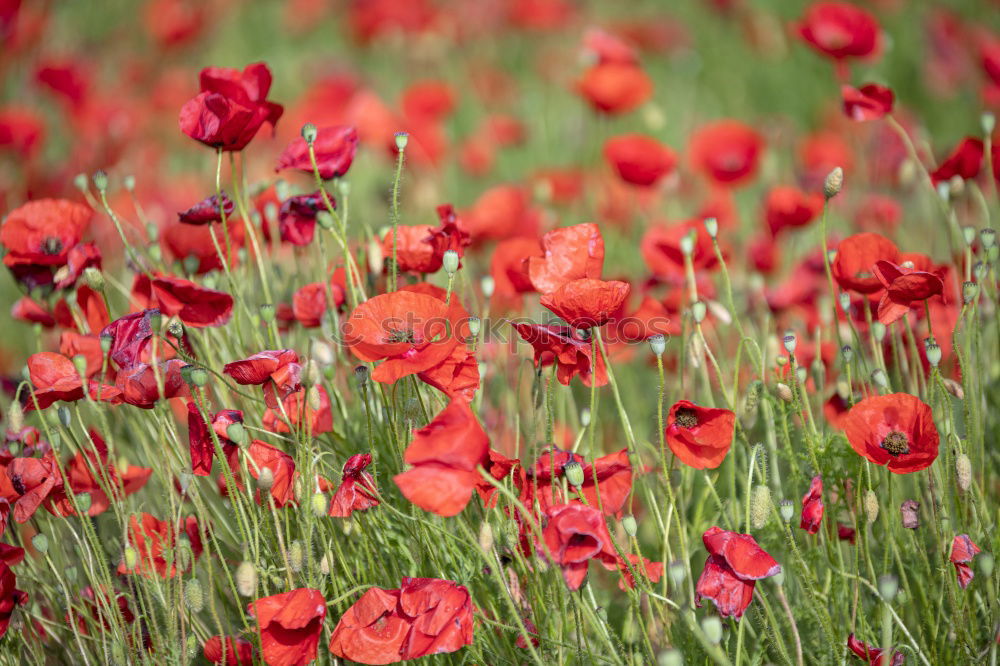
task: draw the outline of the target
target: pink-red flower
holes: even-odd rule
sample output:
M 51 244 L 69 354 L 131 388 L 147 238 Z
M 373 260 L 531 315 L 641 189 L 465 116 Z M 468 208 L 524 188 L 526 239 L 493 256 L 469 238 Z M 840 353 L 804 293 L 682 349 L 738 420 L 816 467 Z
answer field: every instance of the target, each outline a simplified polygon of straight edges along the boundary
M 912 473 L 929 467 L 938 455 L 939 435 L 933 420 L 931 408 L 917 397 L 906 393 L 869 396 L 853 406 L 843 418 L 841 424 L 851 446 L 857 453 L 873 463 L 885 466 L 892 472 L 898 474 Z
M 139 516 L 132 516 L 129 523 L 128 536 L 128 543 L 136 552 L 136 562 L 132 566 L 123 559 L 119 564 L 117 570 L 119 574 L 137 574 L 147 577 L 171 578 L 190 569 L 203 550 L 197 520 L 191 515 L 178 526 L 159 520 L 150 514 L 144 512 Z M 177 533 L 186 537 L 190 552 L 186 565 L 182 569 L 179 565 L 185 562 L 176 555 L 180 542 Z
M 535 366 L 540 367 L 557 363 L 556 378 L 561 384 L 568 385 L 574 376 L 579 376 L 583 384 L 589 387 L 593 384 L 602 386 L 608 383 L 607 371 L 600 350 L 594 355 L 591 340 L 583 338 L 580 332 L 570 326 L 550 325 L 541 325 L 526 323 L 512 323 L 519 336 L 533 347 Z
M 887 664 L 883 656 L 885 650 L 882 648 L 871 647 L 857 638 L 852 632 L 848 637 L 847 646 L 857 657 L 866 661 L 871 666 L 902 666 L 905 661 L 905 656 L 902 652 L 894 651 L 891 659 Z
M 576 590 L 582 585 L 591 559 L 596 559 L 609 569 L 617 567 L 618 557 L 611 540 L 603 515 L 593 507 L 578 503 L 551 506 L 545 513 L 545 522 L 542 532 L 545 549 L 538 547 L 562 569 L 564 579 L 569 589 Z
M 919 306 L 920 302 L 937 295 L 941 295 L 944 287 L 943 281 L 937 274 L 912 268 L 899 266 L 890 261 L 880 260 L 874 264 L 872 270 L 885 290 L 878 304 L 877 317 L 881 323 L 888 326 L 906 315 L 915 302 Z
M 892 112 L 894 101 L 894 93 L 890 88 L 873 83 L 869 83 L 857 88 L 847 85 L 842 86 L 841 91 L 844 113 L 854 121 L 863 122 L 879 119 Z
M 765 551 L 760 547 L 752 536 L 712 527 L 703 534 L 703 542 L 710 555 L 695 587 L 699 604 L 705 597 L 713 601 L 722 617 L 734 617 L 740 619 L 752 600 L 755 584 L 757 580 L 775 575 L 781 571 L 780 565 Z
M 353 161 L 358 146 L 358 132 L 353 126 L 333 126 L 318 129 L 313 144 L 313 150 L 320 177 L 324 180 L 340 177 L 347 173 Z M 275 171 L 292 168 L 310 174 L 314 172 L 307 142 L 304 138 L 300 137 L 293 140 L 279 157 Z
M 229 375 L 238 385 L 263 385 L 266 405 L 273 409 L 279 409 L 278 402 L 301 388 L 301 376 L 302 370 L 296 351 L 289 349 L 267 350 L 253 355 L 245 359 L 228 363 L 223 367 L 223 373 Z
M 622 180 L 633 185 L 645 187 L 654 185 L 673 171 L 677 163 L 677 156 L 672 150 L 652 137 L 636 134 L 629 134 L 611 138 L 605 142 L 603 152 L 605 158 Z
M 541 304 L 563 319 L 574 329 L 588 329 L 604 325 L 619 310 L 631 291 L 631 285 L 626 282 L 584 278 L 566 282 L 555 291 L 543 294 L 540 300 Z
M 845 2 L 817 2 L 809 7 L 799 26 L 799 35 L 815 50 L 835 60 L 841 60 L 854 57 L 863 58 L 876 54 L 880 47 L 880 27 L 872 15 L 858 6 Z
M 759 160 L 764 148 L 764 138 L 750 127 L 736 120 L 722 120 L 707 124 L 698 129 L 691 138 L 689 148 L 689 158 L 694 169 L 700 172 L 714 184 L 727 187 L 737 187 L 751 180 L 756 172 Z
M 178 213 L 179 222 L 191 225 L 204 225 L 222 221 L 223 212 L 228 220 L 234 209 L 234 202 L 222 191 L 220 204 L 218 195 L 212 195 L 204 199 L 185 211 Z
M 192 473 L 201 476 L 206 476 L 210 474 L 215 452 L 215 444 L 212 434 L 196 405 L 193 401 L 188 403 L 189 448 L 190 452 Z M 226 456 L 237 445 L 228 438 L 228 429 L 231 425 L 243 423 L 243 413 L 238 410 L 221 410 L 211 417 L 211 427 Z
M 805 530 L 810 534 L 815 534 L 818 532 L 824 511 L 824 505 L 822 499 L 822 494 L 823 488 L 821 476 L 815 476 L 811 481 L 809 489 L 802 499 L 802 510 L 800 524 L 800 528 Z
M 316 658 L 318 644 L 326 612 L 326 601 L 319 590 L 308 588 L 299 588 L 287 592 L 258 599 L 248 604 L 248 611 L 256 620 L 259 631 L 262 658 L 268 666 L 304 666 Z
M 955 567 L 959 585 L 964 590 L 974 578 L 974 574 L 969 564 L 981 550 L 970 538 L 966 533 L 955 537 L 953 541 L 949 560 Z
M 578 279 L 591 278 L 596 279 L 601 277 L 605 251 L 603 238 L 599 226 L 590 222 L 553 230 L 545 234 L 542 239 L 542 253 L 534 252 L 526 258 L 527 271 L 531 286 L 540 293 L 552 293 L 567 282 Z
M 370 453 L 352 455 L 344 464 L 341 484 L 336 491 L 331 502 L 328 515 L 336 517 L 349 517 L 354 511 L 365 510 L 379 505 L 378 493 L 373 476 L 365 470 L 372 463 L 372 457 Z
M 666 441 L 672 452 L 685 464 L 696 469 L 713 469 L 720 466 L 731 446 L 735 427 L 735 414 L 728 409 L 703 407 L 686 400 L 680 400 L 670 408 L 665 435 Z

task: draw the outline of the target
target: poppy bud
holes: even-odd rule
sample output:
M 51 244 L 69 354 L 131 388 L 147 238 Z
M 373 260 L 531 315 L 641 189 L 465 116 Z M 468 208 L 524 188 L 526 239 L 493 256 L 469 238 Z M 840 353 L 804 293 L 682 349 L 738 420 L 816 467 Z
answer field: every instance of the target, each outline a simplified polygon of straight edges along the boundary
M 105 192 L 108 186 L 108 174 L 103 170 L 98 170 L 93 174 L 92 179 L 94 185 L 98 192 L 101 193 Z
M 368 367 L 364 365 L 359 365 L 355 367 L 354 372 L 355 378 L 360 386 L 366 386 L 369 379 L 370 371 Z
M 581 409 L 580 416 L 580 422 L 581 426 L 585 428 L 589 427 L 592 419 L 592 415 L 589 408 L 585 407 Z
M 599 621 L 603 623 L 606 623 L 608 619 L 606 607 L 600 606 L 595 609 L 595 613 Z
M 23 409 L 19 401 L 13 400 L 8 409 L 8 431 L 14 433 L 20 433 L 24 426 L 24 418 Z
M 241 596 L 250 597 L 254 595 L 257 585 L 257 573 L 253 564 L 247 561 L 243 561 L 238 566 L 235 573 L 235 579 L 237 591 Z
M 325 575 L 329 575 L 331 570 L 330 565 L 330 560 L 329 555 L 325 553 L 320 560 L 319 567 L 321 574 Z
M 32 545 L 34 549 L 43 554 L 47 553 L 48 547 L 48 540 L 46 534 L 39 533 L 32 537 Z
M 986 111 L 981 114 L 980 121 L 983 133 L 989 135 L 993 133 L 996 125 L 996 118 L 994 113 L 990 111 Z
M 919 508 L 920 504 L 911 499 L 903 502 L 900 506 L 902 523 L 903 527 L 909 529 L 915 529 L 919 527 Z
M 675 588 L 679 588 L 682 584 L 686 576 L 686 570 L 682 561 L 674 561 L 669 566 L 668 573 L 672 583 Z
M 995 561 L 993 555 L 987 552 L 982 552 L 975 558 L 978 562 L 981 571 L 986 578 L 990 577 L 993 572 Z
M 871 490 L 866 490 L 863 499 L 863 505 L 868 523 L 871 524 L 877 520 L 879 512 L 879 504 L 876 494 Z
M 784 402 L 789 403 L 793 401 L 793 394 L 789 386 L 783 383 L 776 383 L 776 392 L 779 398 Z
M 175 553 L 176 565 L 180 570 L 185 571 L 189 568 L 192 562 L 193 554 L 189 538 L 185 535 L 181 535 L 178 539 L 175 549 Z
M 288 556 L 289 566 L 292 571 L 296 573 L 300 572 L 302 569 L 304 558 L 304 548 L 302 542 L 299 540 L 295 540 L 289 545 L 288 552 Z
M 301 129 L 301 136 L 310 147 L 315 142 L 317 135 L 317 128 L 315 124 L 311 123 L 305 123 Z
M 877 386 L 881 388 L 888 388 L 888 379 L 886 373 L 881 369 L 877 369 L 872 372 L 871 377 L 872 382 Z
M 844 177 L 843 169 L 840 167 L 836 167 L 825 178 L 823 190 L 825 198 L 828 201 L 838 195 L 842 189 Z
M 794 354 L 797 344 L 796 336 L 791 333 L 787 333 L 783 338 L 783 344 L 785 349 L 790 355 Z
M 769 487 L 763 484 L 758 484 L 754 488 L 751 494 L 750 501 L 750 510 L 751 524 L 754 529 L 762 529 L 766 524 L 773 505 Z
M 629 537 L 635 537 L 637 532 L 637 521 L 633 515 L 629 514 L 624 516 L 621 523 L 626 533 Z
M 879 593 L 883 600 L 890 604 L 896 596 L 899 590 L 898 579 L 894 576 L 892 574 L 883 576 L 878 579 L 878 585 Z
M 949 180 L 950 192 L 956 198 L 961 196 L 965 189 L 965 182 L 962 176 L 956 174 Z
M 198 614 L 204 607 L 204 591 L 200 581 L 196 578 L 192 578 L 188 583 L 185 589 L 185 603 L 188 609 L 193 613 Z
M 446 250 L 442 256 L 442 267 L 448 275 L 452 275 L 458 271 L 460 258 L 457 252 L 453 250 Z
M 967 281 L 963 283 L 962 289 L 963 299 L 966 304 L 972 303 L 978 295 L 979 288 L 977 283 L 971 281 Z
M 64 574 L 66 578 L 69 582 L 75 582 L 77 578 L 78 574 L 78 569 L 74 566 L 70 566 L 65 569 Z
M 467 322 L 471 338 L 477 338 L 481 330 L 481 319 L 477 317 L 470 317 Z
M 709 642 L 716 646 L 721 642 L 723 635 L 723 626 L 719 617 L 715 615 L 710 615 L 702 619 L 701 624 L 702 631 Z
M 946 203 L 948 203 L 950 199 L 951 189 L 950 183 L 946 181 L 943 181 L 937 184 L 937 193 L 940 199 L 941 199 Z
M 684 662 L 683 653 L 679 650 L 675 648 L 668 648 L 658 654 L 657 659 L 657 666 L 683 666 Z
M 489 554 L 492 550 L 494 543 L 494 537 L 492 528 L 489 522 L 484 521 L 480 527 L 478 538 L 478 543 L 481 551 L 485 554 Z
M 266 492 L 270 490 L 274 483 L 274 474 L 270 467 L 263 467 L 259 472 L 257 480 L 257 487 L 261 490 Z
M 186 493 L 188 488 L 190 487 L 190 484 L 193 479 L 193 474 L 188 470 L 182 470 L 178 477 L 178 482 L 182 493 Z
M 65 405 L 61 405 L 56 411 L 59 423 L 64 427 L 68 428 L 72 421 L 72 415 L 69 409 Z
M 885 336 L 886 332 L 886 327 L 883 323 L 878 321 L 874 321 L 871 326 L 871 331 L 873 336 L 877 342 L 882 342 Z
M 950 378 L 944 378 L 944 383 L 947 391 L 952 395 L 960 400 L 964 399 L 964 389 L 960 383 Z
M 325 210 L 322 210 L 317 212 L 315 219 L 318 225 L 322 228 L 328 231 L 334 229 L 334 219 L 331 213 Z
M 484 276 L 479 283 L 484 297 L 488 299 L 493 295 L 495 288 L 495 279 L 491 276 Z
M 782 518 L 785 522 L 791 521 L 794 516 L 794 505 L 792 501 L 786 499 L 779 502 L 779 511 Z
M 692 315 L 696 323 L 700 323 L 705 319 L 707 309 L 705 303 L 701 301 L 695 301 L 691 306 Z
M 931 366 L 936 367 L 938 366 L 942 357 L 942 351 L 940 346 L 930 341 L 927 341 L 925 348 L 926 357 Z
M 850 295 L 846 292 L 841 292 L 838 297 L 839 303 L 841 309 L 845 314 L 849 314 L 851 306 Z
M 796 368 L 796 377 L 800 383 L 805 383 L 807 376 L 807 371 L 805 367 L 800 366 Z
M 401 152 L 405 150 L 407 146 L 408 142 L 408 132 L 396 132 L 395 135 L 395 144 L 398 150 Z
M 718 220 L 714 217 L 709 217 L 704 220 L 704 225 L 707 232 L 712 239 L 714 239 L 717 237 L 718 229 Z
M 972 478 L 972 471 L 970 459 L 966 453 L 960 453 L 956 459 L 956 478 L 957 484 L 961 492 L 967 492 L 971 486 Z
M 325 516 L 328 509 L 328 501 L 326 496 L 320 492 L 313 493 L 311 500 L 311 504 L 314 514 L 318 517 Z
M 73 182 L 75 187 L 82 192 L 86 194 L 88 187 L 88 179 L 86 173 L 79 173 L 74 177 Z
M 123 559 L 126 569 L 133 570 L 137 564 L 138 560 L 138 553 L 135 548 L 130 545 L 126 545 L 123 551 Z
M 577 461 L 570 461 L 563 466 L 563 475 L 569 483 L 575 487 L 581 487 L 585 479 L 582 466 Z
M 304 483 L 302 477 L 296 477 L 292 488 L 294 497 L 297 502 L 301 502 L 304 496 L 305 488 Z
M 662 356 L 665 351 L 666 340 L 664 335 L 660 334 L 656 334 L 647 339 L 653 353 L 657 356 Z
M 95 291 L 99 292 L 103 292 L 105 287 L 105 280 L 101 270 L 93 266 L 89 266 L 84 269 L 83 274 L 84 280 L 89 287 Z
M 91 508 L 92 502 L 92 496 L 88 493 L 82 493 L 75 496 L 77 508 L 81 514 L 87 514 Z
M 975 242 L 977 234 L 976 229 L 971 226 L 966 226 L 962 228 L 963 237 L 967 245 L 971 247 Z
M 197 271 L 200 264 L 200 260 L 195 256 L 191 256 L 185 257 L 182 261 L 182 266 L 185 273 L 189 275 L 193 274 Z
M 976 281 L 980 283 L 985 280 L 989 270 L 989 266 L 984 262 L 976 262 L 973 266 L 973 275 L 976 279 Z
M 980 241 L 983 248 L 988 250 L 994 246 L 996 242 L 996 232 L 991 228 L 985 228 L 980 231 Z
M 696 239 L 696 232 L 692 229 L 690 232 L 681 237 L 679 243 L 679 247 L 681 251 L 685 256 L 689 256 L 693 253 Z
M 849 345 L 844 345 L 841 349 L 841 354 L 844 360 L 844 362 L 849 364 L 853 358 L 853 348 Z
M 322 405 L 322 401 L 320 392 L 318 386 L 311 386 L 306 393 L 307 403 L 310 408 L 318 412 Z

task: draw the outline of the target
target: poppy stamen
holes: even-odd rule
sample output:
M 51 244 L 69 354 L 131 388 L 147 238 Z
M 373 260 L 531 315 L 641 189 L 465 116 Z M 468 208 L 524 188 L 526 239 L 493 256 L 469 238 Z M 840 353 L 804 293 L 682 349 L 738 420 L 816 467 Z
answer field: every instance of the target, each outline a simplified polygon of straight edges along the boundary
M 390 343 L 399 343 L 403 342 L 410 343 L 415 343 L 414 331 L 406 329 L 390 329 L 388 341 Z
M 683 407 L 677 410 L 675 416 L 674 425 L 688 429 L 692 428 L 698 425 L 698 420 L 696 411 L 690 408 Z
M 42 243 L 40 248 L 43 254 L 50 255 L 57 255 L 62 252 L 64 245 L 61 239 L 54 237 L 46 237 Z
M 891 455 L 896 457 L 910 453 L 909 444 L 909 439 L 905 434 L 899 431 L 892 431 L 880 442 L 880 447 L 886 451 Z

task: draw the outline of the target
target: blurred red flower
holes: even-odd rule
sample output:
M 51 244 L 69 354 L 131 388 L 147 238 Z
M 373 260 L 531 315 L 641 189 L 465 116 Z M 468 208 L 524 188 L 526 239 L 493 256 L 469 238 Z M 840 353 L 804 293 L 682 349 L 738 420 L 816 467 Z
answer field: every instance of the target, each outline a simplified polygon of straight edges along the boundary
M 631 285 L 626 282 L 584 278 L 563 283 L 557 290 L 541 295 L 540 303 L 576 329 L 588 329 L 605 324 L 617 313 L 631 292 Z
M 176 527 L 166 521 L 159 520 L 150 514 L 143 512 L 140 517 L 134 515 L 130 518 L 128 534 L 128 544 L 135 549 L 137 556 L 136 563 L 130 567 L 123 558 L 117 568 L 119 574 L 137 574 L 147 577 L 173 578 L 178 572 L 182 573 L 191 569 L 203 550 L 197 520 L 194 516 L 187 517 L 182 524 Z M 179 569 L 179 559 L 176 553 L 181 541 L 177 535 L 178 531 L 181 537 L 185 537 L 191 549 L 190 558 L 185 568 Z M 168 558 L 170 562 L 168 569 Z
M 981 550 L 970 538 L 966 533 L 955 537 L 953 541 L 949 560 L 955 567 L 959 585 L 964 590 L 974 578 L 974 574 L 969 564 L 973 559 Z
M 671 149 L 653 138 L 639 134 L 628 134 L 611 138 L 605 142 L 603 152 L 605 158 L 611 165 L 622 180 L 631 184 L 645 187 L 654 185 L 664 177 L 673 171 L 677 163 L 677 156 Z
M 256 618 L 259 631 L 262 658 L 268 666 L 305 666 L 316 658 L 319 639 L 326 614 L 326 601 L 319 590 L 308 588 L 298 588 L 291 591 L 262 598 L 248 604 L 248 612 Z
M 616 62 L 608 62 L 594 65 L 587 69 L 576 84 L 576 90 L 596 111 L 611 114 L 627 113 L 649 100 L 653 92 L 653 83 L 649 76 L 638 65 Z
M 350 126 L 333 126 L 318 129 L 313 144 L 313 151 L 320 176 L 324 181 L 345 175 L 351 166 L 357 149 L 358 141 L 357 129 Z M 279 157 L 275 171 L 280 171 L 291 168 L 312 175 L 314 171 L 309 153 L 309 146 L 304 138 L 298 137 L 288 144 L 284 151 Z
M 468 404 L 460 400 L 453 400 L 423 428 L 414 431 L 414 437 L 404 453 L 404 461 L 413 467 L 394 477 L 394 481 L 408 500 L 425 510 L 443 516 L 453 516 L 462 511 L 468 503 L 481 477 L 476 467 L 486 461 L 489 448 L 489 440 Z
M 178 213 L 179 222 L 191 225 L 204 225 L 222 221 L 222 213 L 224 213 L 227 219 L 232 215 L 235 205 L 225 192 L 221 192 L 221 207 L 219 202 L 220 198 L 218 195 L 212 195 L 195 204 L 187 210 Z
M 670 408 L 665 434 L 667 444 L 673 453 L 685 464 L 696 469 L 713 469 L 720 466 L 731 446 L 735 427 L 735 414 L 729 409 L 702 407 L 687 400 L 680 400 Z
M 291 197 L 282 203 L 278 213 L 279 229 L 281 240 L 295 246 L 307 246 L 313 242 L 318 213 L 327 211 L 325 200 L 318 189 L 316 192 Z M 331 205 L 336 209 L 336 200 L 328 194 Z
M 0 562 L 0 638 L 7 633 L 11 617 L 16 607 L 26 605 L 29 598 L 26 593 L 16 588 L 16 577 L 6 562 Z
M 218 327 L 228 322 L 232 314 L 233 298 L 229 293 L 207 288 L 185 279 L 154 274 L 151 280 L 146 274 L 137 274 L 132 289 L 132 298 L 139 307 L 144 309 L 154 305 L 166 316 L 177 316 L 185 325 L 193 327 Z
M 205 659 L 214 664 L 225 664 L 225 666 L 252 666 L 254 662 L 254 648 L 251 642 L 243 639 L 225 636 L 225 659 L 223 663 L 223 638 L 217 635 L 207 639 L 203 647 L 203 655 Z
M 894 651 L 888 665 L 883 658 L 884 648 L 871 647 L 858 639 L 852 632 L 848 637 L 847 646 L 858 658 L 868 661 L 869 666 L 902 666 L 905 661 L 905 655 L 901 652 Z
M 763 137 L 750 127 L 739 121 L 726 119 L 706 124 L 699 128 L 690 139 L 689 148 L 689 159 L 694 169 L 700 172 L 713 183 L 725 187 L 737 187 L 750 181 L 756 172 L 760 157 L 765 147 Z
M 824 509 L 824 505 L 822 499 L 822 494 L 823 488 L 821 476 L 815 476 L 811 481 L 809 489 L 802 499 L 802 510 L 800 524 L 800 528 L 805 530 L 810 534 L 817 534 L 823 517 Z
M 782 567 L 766 552 L 761 548 L 752 536 L 712 527 L 703 534 L 703 542 L 710 555 L 696 585 L 697 606 L 705 597 L 713 601 L 722 617 L 734 617 L 739 620 L 751 602 L 756 581 L 779 573 Z
M 543 294 L 553 292 L 567 282 L 578 279 L 589 278 L 600 279 L 603 266 L 605 248 L 600 228 L 595 223 L 585 223 L 548 231 L 542 238 L 542 252 L 540 257 L 537 252 L 526 258 L 528 275 L 534 289 Z
M 272 81 L 271 72 L 264 63 L 256 63 L 247 66 L 242 72 L 234 68 L 209 67 L 202 70 L 200 76 L 200 93 L 181 107 L 179 122 L 181 132 L 206 145 L 225 151 L 241 151 L 252 140 L 264 123 L 275 124 L 282 114 L 282 106 L 266 100 Z
M 873 463 L 885 466 L 892 472 L 898 474 L 912 473 L 929 467 L 938 455 L 939 435 L 934 423 L 931 408 L 915 396 L 904 393 L 870 396 L 853 406 L 843 418 L 841 424 L 852 448 L 860 455 Z
M 59 268 L 69 265 L 72 251 L 85 253 L 76 258 L 77 270 L 71 272 L 74 276 L 68 287 L 84 267 L 95 263 L 87 254 L 96 252 L 96 248 L 88 249 L 79 247 L 81 239 L 88 226 L 92 216 L 92 210 L 85 205 L 62 199 L 41 199 L 25 203 L 8 213 L 0 227 L 0 244 L 8 251 L 2 260 L 18 281 L 30 288 L 49 285 L 58 280 Z M 96 264 L 100 264 L 100 254 L 96 253 Z
M 793 186 L 776 186 L 768 192 L 765 202 L 765 218 L 772 234 L 776 235 L 784 229 L 806 226 L 819 214 L 822 209 L 824 200 L 823 195 L 817 192 L 807 193 Z
M 364 664 L 388 664 L 415 659 L 430 655 L 454 652 L 473 642 L 473 608 L 468 590 L 453 581 L 429 578 L 403 578 L 400 589 L 387 590 L 375 587 L 368 589 L 343 615 L 332 633 L 329 650 L 337 657 Z
M 836 249 L 836 255 L 831 266 L 832 276 L 842 289 L 863 294 L 872 294 L 883 289 L 883 285 L 873 271 L 873 266 L 880 260 L 894 262 L 898 260 L 899 251 L 892 241 L 876 233 L 864 232 L 842 239 Z
M 836 60 L 841 60 L 853 57 L 866 58 L 877 54 L 881 46 L 880 27 L 874 17 L 866 11 L 850 3 L 849 2 L 817 2 L 809 7 L 798 27 L 799 34 L 810 46 L 820 53 Z
M 894 93 L 890 88 L 872 83 L 863 85 L 860 89 L 847 85 L 840 87 L 843 101 L 843 108 L 846 115 L 854 121 L 862 122 L 879 119 L 892 112 L 894 101 Z
M 974 137 L 964 137 L 948 157 L 943 160 L 930 174 L 932 182 L 936 184 L 949 181 L 956 176 L 966 179 L 973 179 L 979 174 L 982 164 L 985 152 L 982 140 Z
M 215 444 L 210 430 L 193 400 L 187 404 L 188 414 L 189 444 L 192 474 L 206 476 L 210 474 L 215 452 Z M 221 410 L 212 416 L 211 428 L 215 433 L 223 450 L 224 455 L 228 456 L 236 444 L 228 438 L 227 430 L 230 425 L 243 423 L 243 413 L 239 410 Z

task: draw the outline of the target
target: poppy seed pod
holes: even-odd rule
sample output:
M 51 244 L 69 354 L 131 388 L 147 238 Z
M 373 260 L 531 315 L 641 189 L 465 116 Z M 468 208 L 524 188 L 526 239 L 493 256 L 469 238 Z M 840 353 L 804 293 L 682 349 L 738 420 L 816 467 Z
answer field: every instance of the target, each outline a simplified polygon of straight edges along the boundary
M 692 229 L 691 231 L 680 238 L 679 243 L 679 248 L 685 256 L 691 256 L 694 250 L 697 237 L 697 232 Z
M 288 546 L 288 560 L 290 569 L 296 573 L 300 572 L 302 569 L 304 558 L 304 548 L 302 542 L 299 540 L 295 540 Z
M 588 428 L 591 422 L 592 416 L 589 408 L 585 407 L 581 409 L 580 416 L 580 423 L 583 428 Z
M 977 297 L 979 292 L 979 288 L 978 284 L 972 281 L 965 281 L 962 286 L 962 291 L 964 303 L 969 304 L 973 302 Z
M 772 509 L 772 501 L 769 487 L 762 484 L 755 486 L 751 494 L 750 501 L 750 510 L 751 524 L 754 529 L 761 529 L 766 525 Z
M 990 111 L 986 111 L 981 114 L 980 122 L 983 133 L 988 135 L 993 133 L 996 125 L 996 118 L 994 113 Z
M 940 346 L 930 341 L 928 341 L 925 346 L 925 351 L 927 359 L 931 366 L 936 367 L 939 365 L 942 357 L 942 351 Z
M 790 355 L 794 353 L 796 349 L 797 345 L 797 340 L 795 335 L 791 333 L 787 333 L 783 338 L 783 345 L 785 349 Z
M 187 607 L 191 612 L 196 614 L 203 610 L 205 601 L 204 590 L 200 582 L 197 578 L 192 578 L 185 587 L 185 603 Z
M 470 317 L 467 322 L 469 330 L 470 337 L 473 339 L 477 339 L 480 332 L 482 323 L 480 318 L 476 317 Z
M 841 292 L 838 297 L 839 304 L 841 309 L 844 313 L 849 314 L 851 309 L 851 304 L 850 295 L 846 292 Z
M 459 269 L 460 258 L 457 252 L 453 250 L 446 250 L 442 256 L 442 267 L 448 275 L 454 275 Z
M 495 279 L 491 276 L 484 276 L 480 282 L 480 287 L 484 297 L 488 299 L 491 298 L 495 290 Z
M 962 230 L 963 237 L 967 246 L 971 247 L 976 241 L 977 233 L 975 227 L 969 226 L 964 226 Z
M 241 596 L 248 597 L 254 596 L 256 590 L 258 577 L 256 570 L 253 564 L 247 561 L 242 561 L 238 566 L 235 573 L 235 579 L 237 591 Z
M 370 372 L 368 366 L 362 365 L 357 365 L 354 370 L 354 375 L 359 385 L 366 386 L 369 378 Z
M 994 246 L 996 242 L 996 232 L 991 228 L 985 228 L 980 231 L 980 243 L 985 250 L 988 250 Z
M 717 237 L 718 229 L 718 220 L 714 217 L 709 217 L 704 220 L 704 225 L 707 232 L 712 239 L 714 239 Z
M 956 457 L 956 480 L 959 490 L 964 493 L 970 489 L 972 481 L 972 469 L 970 460 L 968 454 L 962 453 Z
M 686 570 L 682 561 L 675 561 L 670 564 L 668 571 L 672 584 L 675 588 L 679 588 L 682 584 L 686 577 Z
M 863 505 L 868 524 L 874 523 L 877 519 L 879 514 L 879 503 L 876 494 L 871 490 L 866 490 L 863 497 Z
M 82 192 L 86 193 L 88 189 L 88 176 L 84 173 L 79 173 L 74 177 L 73 182 L 75 187 Z
M 317 128 L 315 124 L 311 123 L 305 123 L 301 129 L 301 135 L 307 144 L 311 145 L 315 142 L 317 135 Z
M 980 283 L 984 281 L 989 271 L 989 265 L 984 262 L 976 262 L 973 266 L 973 275 L 976 279 L 976 281 Z
M 823 189 L 826 200 L 830 200 L 839 194 L 843 186 L 844 174 L 842 167 L 836 167 L 826 176 Z
M 656 334 L 648 338 L 648 342 L 653 353 L 657 356 L 662 356 L 665 351 L 666 339 L 664 335 L 660 334 Z
M 204 387 L 208 380 L 208 374 L 206 370 L 198 367 L 193 367 L 189 373 L 190 383 L 195 386 L 200 387 Z
M 888 603 L 891 603 L 895 598 L 899 590 L 898 579 L 894 576 L 892 574 L 883 576 L 878 579 L 878 587 L 880 596 Z
M 409 136 L 407 132 L 397 132 L 394 136 L 396 146 L 398 150 L 402 152 L 406 149 L 408 142 Z
M 95 187 L 99 193 L 103 193 L 107 190 L 108 184 L 108 174 L 103 170 L 98 170 L 92 175 L 92 180 Z
M 887 388 L 889 384 L 888 383 L 888 378 L 886 374 L 883 370 L 879 368 L 873 371 L 871 375 L 871 379 L 872 383 L 881 388 Z
M 635 537 L 637 530 L 637 521 L 633 515 L 629 514 L 624 516 L 622 520 L 622 526 L 626 533 L 630 537 Z
M 790 522 L 794 516 L 794 505 L 792 501 L 786 499 L 779 502 L 779 511 L 782 518 L 785 522 Z
M 584 470 L 580 464 L 574 460 L 572 460 L 563 466 L 563 474 L 567 481 L 576 488 L 582 486 L 585 480 Z

